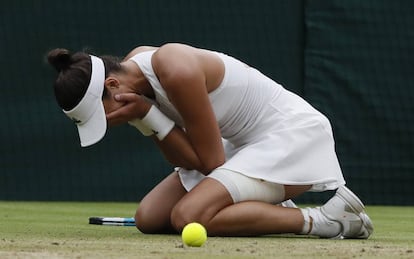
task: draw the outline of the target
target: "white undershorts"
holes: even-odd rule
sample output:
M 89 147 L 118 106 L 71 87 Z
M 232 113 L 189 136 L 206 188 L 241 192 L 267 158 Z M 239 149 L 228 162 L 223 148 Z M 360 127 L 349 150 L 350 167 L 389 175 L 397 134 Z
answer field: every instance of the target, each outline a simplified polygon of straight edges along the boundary
M 186 170 L 181 168 L 177 168 L 180 179 L 185 189 L 189 191 L 195 187 L 200 182 L 207 177 L 217 180 L 224 186 L 231 196 L 234 202 L 235 203 L 243 201 L 261 201 L 273 204 L 278 204 L 285 200 L 285 190 L 283 185 L 281 184 L 269 182 L 261 179 L 252 178 L 233 171 L 221 168 L 215 170 L 207 176 L 205 176 L 199 172 L 194 170 Z

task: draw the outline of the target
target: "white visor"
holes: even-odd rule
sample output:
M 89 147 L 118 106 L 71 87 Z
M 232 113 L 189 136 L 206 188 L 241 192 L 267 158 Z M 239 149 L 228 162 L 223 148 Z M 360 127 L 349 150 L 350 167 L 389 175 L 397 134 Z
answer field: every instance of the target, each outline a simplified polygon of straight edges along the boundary
M 86 92 L 79 104 L 69 111 L 63 110 L 63 111 L 70 119 L 74 121 L 77 126 L 82 147 L 86 147 L 95 144 L 103 138 L 106 132 L 107 124 L 105 112 L 102 100 L 102 96 L 104 88 L 105 74 L 105 69 L 103 61 L 98 57 L 90 55 L 92 66 L 92 70 L 90 82 Z

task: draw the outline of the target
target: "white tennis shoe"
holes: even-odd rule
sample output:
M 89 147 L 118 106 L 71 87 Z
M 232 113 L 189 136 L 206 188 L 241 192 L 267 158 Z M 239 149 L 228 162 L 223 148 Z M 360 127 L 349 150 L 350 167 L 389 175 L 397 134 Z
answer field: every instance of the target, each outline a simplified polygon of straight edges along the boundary
M 280 206 L 288 208 L 298 208 L 295 203 L 291 200 L 290 199 L 285 201 L 284 201 L 280 203 Z
M 369 217 L 364 210 L 364 206 L 360 199 L 350 190 L 344 186 L 340 186 L 335 195 L 327 203 L 320 207 L 321 214 L 326 217 L 327 220 L 339 223 L 341 228 L 340 233 L 336 236 L 330 237 L 340 239 L 346 238 L 361 239 L 366 239 L 373 233 L 373 224 Z

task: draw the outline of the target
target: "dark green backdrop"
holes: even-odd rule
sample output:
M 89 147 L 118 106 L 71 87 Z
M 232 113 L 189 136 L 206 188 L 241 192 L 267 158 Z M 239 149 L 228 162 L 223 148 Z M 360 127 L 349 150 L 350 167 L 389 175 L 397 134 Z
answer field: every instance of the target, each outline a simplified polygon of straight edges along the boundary
M 137 201 L 155 184 L 169 173 L 173 167 L 165 162 L 149 140 L 141 136 L 132 127 L 124 126 L 111 129 L 101 143 L 85 149 L 80 148 L 76 128 L 62 113 L 54 100 L 52 86 L 55 73 L 44 61 L 44 56 L 51 48 L 64 47 L 74 51 L 86 48 L 96 54 L 124 55 L 137 45 L 160 45 L 167 42 L 182 42 L 231 54 L 258 68 L 287 88 L 303 96 L 328 116 L 334 127 L 338 153 L 348 185 L 369 204 L 414 204 L 414 192 L 410 187 L 414 180 L 413 105 L 413 48 L 414 4 L 409 1 L 361 1 L 239 0 L 205 1 L 183 0 L 87 1 L 16 0 L 0 2 L 0 56 L 1 90 L 0 200 L 100 200 Z M 306 194 L 299 202 L 318 202 L 326 199 L 328 194 Z

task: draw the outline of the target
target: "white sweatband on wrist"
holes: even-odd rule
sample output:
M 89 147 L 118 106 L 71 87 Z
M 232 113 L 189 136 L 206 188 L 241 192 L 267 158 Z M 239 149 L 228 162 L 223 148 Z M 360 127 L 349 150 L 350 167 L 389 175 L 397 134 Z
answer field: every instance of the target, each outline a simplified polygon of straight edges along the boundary
M 133 126 L 139 130 L 144 136 L 150 136 L 154 134 L 154 132 L 148 127 L 143 123 L 141 119 L 134 119 L 128 122 L 131 126 Z
M 152 130 L 159 140 L 163 140 L 170 132 L 174 127 L 175 126 L 175 122 L 173 121 L 161 112 L 158 108 L 153 105 L 152 105 L 150 109 L 146 115 L 142 119 L 143 124 Z

